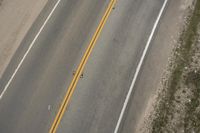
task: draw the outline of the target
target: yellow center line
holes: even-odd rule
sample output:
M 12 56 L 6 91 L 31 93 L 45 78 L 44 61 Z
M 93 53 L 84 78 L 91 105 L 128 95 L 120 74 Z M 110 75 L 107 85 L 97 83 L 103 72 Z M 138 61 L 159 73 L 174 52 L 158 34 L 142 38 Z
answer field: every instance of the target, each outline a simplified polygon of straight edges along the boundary
M 58 112 L 56 116 L 49 132 L 50 133 L 56 133 L 56 131 L 58 127 L 66 109 L 72 95 L 73 94 L 76 87 L 79 79 L 87 62 L 90 55 L 93 49 L 100 34 L 111 12 L 113 7 L 116 2 L 116 0 L 110 0 L 110 2 L 106 10 L 106 11 L 103 16 L 94 35 L 93 36 L 91 41 L 90 42 L 89 46 L 88 46 L 86 51 L 83 57 L 82 58 L 77 70 L 71 83 L 63 100 Z

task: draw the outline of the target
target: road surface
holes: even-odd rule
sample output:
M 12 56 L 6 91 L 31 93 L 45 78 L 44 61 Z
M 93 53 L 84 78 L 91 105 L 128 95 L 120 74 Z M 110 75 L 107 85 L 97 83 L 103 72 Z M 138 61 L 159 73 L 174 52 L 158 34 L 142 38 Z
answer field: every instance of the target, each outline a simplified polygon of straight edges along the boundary
M 83 76 L 80 80 L 75 91 L 70 104 L 64 116 L 58 129 L 58 133 L 68 132 L 69 133 L 78 133 L 82 132 L 87 133 L 110 133 L 114 132 L 115 127 L 127 93 L 129 89 L 137 66 L 155 21 L 163 4 L 164 0 L 118 0 L 116 5 L 107 22 L 88 62 L 84 71 Z
M 77 67 L 102 17 L 108 5 L 109 0 L 105 0 L 101 1 L 97 0 L 61 0 L 58 6 L 55 10 L 17 72 L 0 100 L 0 132 L 5 133 L 43 133 L 48 132 L 59 108 L 62 100 L 73 77 L 73 74 Z M 138 63 L 160 9 L 164 0 L 118 0 L 112 12 L 107 21 L 84 70 L 83 75 L 80 79 L 66 111 L 57 131 L 61 133 L 65 132 L 70 133 L 110 133 L 114 131 L 124 101 L 132 80 Z M 9 80 L 29 46 L 50 12 L 57 1 L 49 1 L 23 41 L 5 72 L 0 81 L 0 92 L 3 92 Z
M 107 5 L 108 1 L 89 0 L 85 1 L 79 0 L 62 0 L 53 14 L 31 50 L 20 68 L 0 101 L 0 133 L 27 133 L 25 132 L 33 133 L 37 132 L 40 133 L 48 132 L 59 106 L 73 75 L 73 73 L 85 50 Z M 2 78 L 0 85 L 1 91 L 3 91 L 5 85 L 19 62 L 30 44 L 30 40 L 34 37 L 37 31 L 44 19 L 49 13 L 56 1 L 51 2 L 50 1 L 41 14 L 40 19 L 38 19 L 36 23 L 30 32 L 24 40 Z M 50 111 L 47 109 L 50 104 Z

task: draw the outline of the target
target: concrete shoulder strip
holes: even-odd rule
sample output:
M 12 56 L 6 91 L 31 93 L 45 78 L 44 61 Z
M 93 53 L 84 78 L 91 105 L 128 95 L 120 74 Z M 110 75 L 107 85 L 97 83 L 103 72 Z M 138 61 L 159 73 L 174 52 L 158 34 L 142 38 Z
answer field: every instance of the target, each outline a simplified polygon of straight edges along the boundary
M 23 57 L 17 66 L 17 67 L 12 75 L 5 86 L 1 94 L 0 95 L 0 99 L 2 99 L 2 98 L 10 85 L 15 76 L 22 64 L 26 58 L 28 54 L 34 45 L 40 34 L 49 20 L 55 10 L 59 4 L 61 0 L 58 0 L 54 6 L 50 13 L 43 24 L 34 38 L 29 46 L 27 51 L 25 53 Z

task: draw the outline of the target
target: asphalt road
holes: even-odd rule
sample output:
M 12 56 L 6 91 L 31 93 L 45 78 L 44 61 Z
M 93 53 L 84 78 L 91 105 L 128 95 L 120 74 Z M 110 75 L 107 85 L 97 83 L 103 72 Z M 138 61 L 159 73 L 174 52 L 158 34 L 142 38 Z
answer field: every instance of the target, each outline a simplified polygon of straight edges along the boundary
M 73 72 L 79 63 L 84 52 L 89 42 L 92 37 L 109 1 L 89 0 L 84 1 L 82 0 L 62 0 L 58 6 L 42 32 L 31 50 L 5 93 L 0 101 L 0 133 L 43 133 L 48 132 L 65 93 L 73 76 Z M 12 60 L 6 71 L 2 77 L 0 85 L 0 92 L 2 92 L 8 80 L 25 52 L 30 44 L 30 42 L 35 35 L 45 18 L 49 13 L 56 1 L 50 1 L 42 12 L 38 19 L 36 21 L 34 27 L 28 34 L 22 43 Z M 50 104 L 50 111 L 48 109 Z
M 55 11 L 42 32 L 25 60 L 5 93 L 0 101 L 0 133 L 43 133 L 48 132 L 54 119 L 63 98 L 72 79 L 74 70 L 76 69 L 88 45 L 110 0 L 99 1 L 101 0 L 62 0 Z M 111 14 L 100 36 L 83 73 L 83 78 L 80 79 L 69 105 L 59 126 L 58 133 L 113 133 L 124 101 L 142 53 L 152 29 L 154 23 L 164 0 L 118 0 L 116 5 Z M 7 82 L 29 45 L 34 36 L 56 1 L 49 1 L 20 46 L 0 81 L 0 92 L 2 92 Z
M 107 22 L 88 62 L 85 68 L 83 75 L 78 84 L 70 103 L 58 129 L 58 133 L 66 132 L 67 133 L 113 133 L 127 93 L 131 84 L 135 71 L 155 21 L 163 4 L 164 0 L 118 0 L 116 5 Z

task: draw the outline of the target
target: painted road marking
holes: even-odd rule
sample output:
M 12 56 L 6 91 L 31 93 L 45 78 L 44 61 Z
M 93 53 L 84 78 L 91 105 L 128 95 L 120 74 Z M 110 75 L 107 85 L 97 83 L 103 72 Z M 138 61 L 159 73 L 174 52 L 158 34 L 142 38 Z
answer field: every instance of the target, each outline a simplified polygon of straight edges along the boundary
M 38 38 L 40 34 L 49 20 L 53 13 L 57 7 L 61 0 L 58 0 L 54 6 L 50 13 L 41 27 L 36 35 L 28 48 L 28 49 L 25 53 L 22 59 L 15 70 L 11 77 L 5 86 L 1 94 L 0 93 L 0 98 L 1 100 L 3 96 L 7 90 L 15 76 L 21 66 L 28 54 Z
M 92 51 L 101 32 L 111 12 L 113 7 L 116 2 L 116 0 L 110 0 L 110 2 L 107 8 L 105 13 L 102 18 L 96 31 L 92 38 L 92 39 L 81 61 L 71 83 L 63 100 L 58 112 L 50 129 L 49 133 L 55 133 L 62 118 L 71 98 L 73 93 L 74 93 L 75 88 L 79 80 L 85 66 Z
M 119 132 L 119 128 L 121 124 L 124 114 L 125 111 L 127 107 L 130 97 L 134 87 L 139 73 L 145 57 L 151 42 L 153 37 L 158 24 L 165 8 L 167 4 L 168 0 L 165 0 L 163 5 L 154 24 L 153 28 L 147 42 L 144 51 L 143 49 L 143 53 L 141 57 L 138 65 L 136 69 L 136 71 L 129 90 L 123 105 L 123 107 L 120 114 L 119 118 L 117 122 L 117 124 L 115 128 L 114 133 L 118 133 Z

